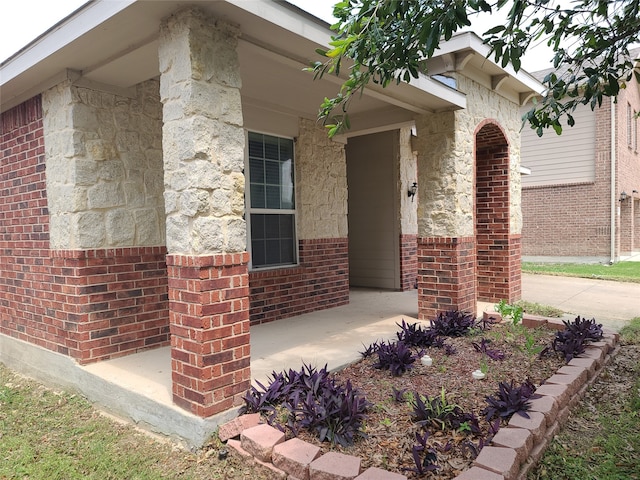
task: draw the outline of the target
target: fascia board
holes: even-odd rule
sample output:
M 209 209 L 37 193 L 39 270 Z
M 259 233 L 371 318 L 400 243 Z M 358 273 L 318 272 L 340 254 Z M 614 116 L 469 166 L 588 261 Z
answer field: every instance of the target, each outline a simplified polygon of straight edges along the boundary
M 93 0 L 80 8 L 34 40 L 25 47 L 9 58 L 0 65 L 0 85 L 5 84 L 78 38 L 136 2 L 138 0 Z
M 332 32 L 327 23 L 309 14 L 304 16 L 299 12 L 306 13 L 293 5 L 289 4 L 284 4 L 272 1 L 224 0 L 228 3 L 240 9 L 252 14 L 293 33 L 301 37 L 323 46 L 328 47 Z

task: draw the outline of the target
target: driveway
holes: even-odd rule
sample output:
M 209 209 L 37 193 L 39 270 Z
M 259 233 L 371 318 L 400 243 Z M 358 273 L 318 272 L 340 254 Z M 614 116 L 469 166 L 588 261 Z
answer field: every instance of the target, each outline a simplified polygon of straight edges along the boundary
M 579 315 L 588 318 L 595 318 L 597 322 L 618 331 L 629 319 L 640 316 L 640 284 L 591 279 L 556 276 L 522 274 L 522 298 L 527 301 L 554 306 L 575 316 Z

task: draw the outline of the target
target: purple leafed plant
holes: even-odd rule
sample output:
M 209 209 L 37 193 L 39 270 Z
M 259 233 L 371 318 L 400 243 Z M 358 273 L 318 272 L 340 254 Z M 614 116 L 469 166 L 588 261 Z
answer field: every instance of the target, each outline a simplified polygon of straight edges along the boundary
M 282 430 L 288 428 L 295 436 L 300 428 L 306 428 L 315 433 L 321 441 L 328 441 L 345 446 L 350 444 L 359 436 L 364 436 L 364 422 L 369 404 L 364 396 L 348 382 L 344 385 L 338 384 L 329 374 L 326 366 L 320 370 L 306 365 L 299 371 L 292 370 L 282 373 L 272 373 L 270 384 L 266 387 L 256 381 L 257 387 L 252 386 L 250 391 L 244 398 L 245 404 L 241 409 L 241 413 L 259 412 L 267 415 L 268 423 Z M 288 412 L 284 425 L 278 423 L 278 412 Z
M 505 358 L 505 354 L 501 350 L 488 348 L 488 346 L 492 341 L 488 339 L 482 338 L 479 343 L 475 342 L 472 342 L 473 347 L 477 352 L 485 354 L 493 360 L 502 360 Z
M 457 337 L 467 335 L 472 328 L 476 327 L 477 323 L 473 315 L 469 313 L 467 313 L 455 310 L 439 313 L 435 320 L 431 320 L 431 330 L 435 331 L 438 335 L 443 336 Z
M 482 413 L 487 421 L 497 418 L 508 420 L 514 414 L 518 414 L 526 418 L 530 418 L 527 412 L 531 405 L 528 400 L 541 397 L 535 393 L 535 386 L 530 380 L 526 380 L 522 385 L 515 387 L 513 380 L 509 383 L 504 382 L 500 382 L 498 392 L 493 396 L 487 396 L 485 401 L 489 404 Z
M 332 381 L 328 381 L 315 397 L 310 391 L 304 400 L 298 403 L 297 407 L 291 409 L 300 427 L 314 432 L 320 441 L 326 441 L 343 446 L 352 445 L 356 437 L 366 437 L 363 426 L 369 404 L 364 397 L 358 394 L 357 390 L 353 389 L 349 380 L 344 387 Z
M 573 322 L 563 321 L 565 325 L 565 330 L 557 332 L 552 344 L 553 350 L 563 355 L 567 363 L 580 354 L 584 353 L 587 342 L 600 340 L 603 337 L 602 324 L 596 324 L 595 319 L 587 320 L 578 316 Z
M 412 454 L 416 468 L 408 468 L 404 470 L 413 472 L 421 476 L 425 475 L 428 472 L 441 468 L 436 465 L 437 457 L 437 453 L 435 449 L 427 446 L 427 441 L 429 436 L 429 432 L 425 432 L 423 436 L 416 432 L 416 438 L 417 444 L 412 447 Z
M 406 346 L 424 348 L 433 346 L 438 347 L 442 346 L 443 342 L 439 337 L 438 333 L 429 328 L 424 329 L 419 325 L 415 323 L 409 324 L 402 320 L 401 324 L 397 324 L 401 330 L 396 333 L 399 342 L 403 342 Z
M 389 370 L 392 376 L 400 376 L 409 370 L 413 368 L 413 363 L 422 356 L 423 352 L 420 352 L 416 355 L 401 341 L 389 343 L 383 341 L 379 345 L 377 352 L 378 360 L 373 366 L 378 369 Z

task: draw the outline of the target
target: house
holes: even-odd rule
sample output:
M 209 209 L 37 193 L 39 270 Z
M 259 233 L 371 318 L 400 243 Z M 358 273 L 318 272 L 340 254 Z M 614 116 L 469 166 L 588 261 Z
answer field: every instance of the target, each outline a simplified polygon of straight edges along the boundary
M 522 210 L 523 214 L 522 247 L 523 259 L 531 261 L 564 261 L 613 263 L 640 250 L 640 159 L 637 136 L 637 115 L 640 110 L 639 84 L 634 77 L 620 92 L 614 102 L 605 97 L 601 106 L 592 111 L 589 106 L 580 106 L 575 113 L 575 126 L 564 128 L 561 137 L 551 131 L 538 138 L 534 130 L 524 127 L 522 135 L 522 163 L 532 172 L 522 178 Z M 541 81 L 549 71 L 541 71 L 534 74 Z M 523 112 L 531 108 L 530 104 L 523 108 Z M 639 50 L 631 54 L 636 59 Z
M 286 2 L 229 0 L 209 2 L 92 1 L 0 65 L 1 90 L 0 191 L 0 359 L 15 366 L 27 361 L 42 372 L 63 358 L 83 365 L 171 345 L 173 402 L 191 415 L 212 419 L 236 407 L 250 385 L 250 326 L 347 303 L 350 286 L 399 289 L 418 288 L 419 316 L 427 320 L 445 308 L 475 311 L 478 299 L 514 301 L 520 297 L 520 107 L 541 85 L 527 74 L 493 64 L 479 38 L 470 33 L 454 36 L 428 63 L 432 75 L 385 89 L 372 85 L 350 107 L 352 129 L 341 138 L 330 140 L 315 118 L 320 101 L 336 92 L 340 81 L 330 76 L 316 82 L 304 69 L 331 37 L 327 25 Z

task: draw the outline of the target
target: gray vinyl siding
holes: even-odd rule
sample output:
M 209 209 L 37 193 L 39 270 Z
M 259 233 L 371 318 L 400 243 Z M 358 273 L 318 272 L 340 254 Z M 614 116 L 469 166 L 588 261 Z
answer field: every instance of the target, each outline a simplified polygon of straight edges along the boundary
M 522 176 L 522 187 L 582 183 L 595 181 L 595 115 L 588 106 L 579 106 L 573 115 L 576 121 L 575 125 L 571 127 L 564 125 L 562 135 L 558 135 L 551 129 L 545 131 L 543 137 L 538 137 L 534 130 L 525 125 L 522 132 L 521 143 L 521 161 L 523 166 L 531 169 L 531 174 Z M 521 110 L 523 114 L 532 106 L 529 104 Z

